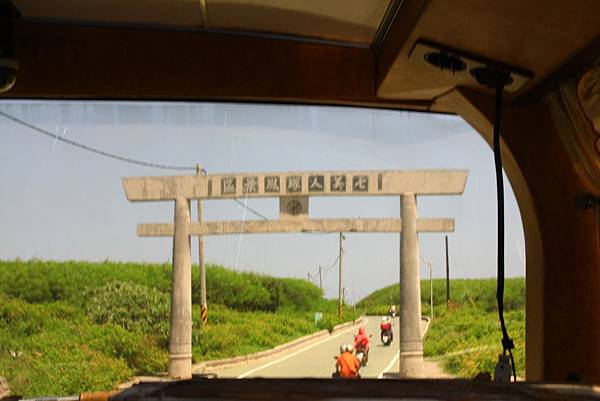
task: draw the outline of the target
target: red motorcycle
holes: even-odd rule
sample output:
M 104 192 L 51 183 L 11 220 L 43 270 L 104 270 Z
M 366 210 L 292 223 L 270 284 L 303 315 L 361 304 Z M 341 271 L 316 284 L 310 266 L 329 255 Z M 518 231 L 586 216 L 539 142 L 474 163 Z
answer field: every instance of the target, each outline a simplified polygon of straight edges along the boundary
M 380 323 L 381 335 L 381 340 L 384 346 L 389 346 L 393 340 L 393 337 L 392 324 L 389 318 L 387 317 L 383 317 L 381 325 Z

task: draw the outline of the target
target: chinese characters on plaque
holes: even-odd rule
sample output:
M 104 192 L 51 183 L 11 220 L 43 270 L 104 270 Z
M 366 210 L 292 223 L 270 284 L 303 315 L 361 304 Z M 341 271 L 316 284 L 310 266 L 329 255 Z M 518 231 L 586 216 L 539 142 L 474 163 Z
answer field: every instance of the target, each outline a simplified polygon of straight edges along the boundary
M 233 195 L 237 194 L 237 185 L 241 182 L 241 195 L 248 194 L 257 194 L 261 193 L 272 194 L 304 194 L 332 192 L 338 193 L 343 192 L 369 192 L 369 175 L 356 174 L 330 174 L 327 180 L 325 174 L 309 174 L 305 175 L 292 174 L 288 175 L 245 176 L 238 178 L 235 176 L 229 176 L 221 177 L 221 195 Z M 381 190 L 381 182 L 378 182 L 377 190 Z M 261 177 L 262 179 L 262 189 L 261 186 Z

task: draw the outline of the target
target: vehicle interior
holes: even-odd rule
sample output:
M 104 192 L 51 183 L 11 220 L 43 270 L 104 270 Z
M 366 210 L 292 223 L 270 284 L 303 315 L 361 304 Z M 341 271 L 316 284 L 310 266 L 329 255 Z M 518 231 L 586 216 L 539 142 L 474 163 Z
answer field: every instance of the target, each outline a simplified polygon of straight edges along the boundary
M 89 0 L 84 3 L 73 0 L 2 0 L 1 9 L 0 70 L 3 76 L 0 100 L 74 100 L 224 102 L 348 106 L 459 115 L 493 148 L 501 145 L 502 167 L 513 189 L 522 219 L 526 251 L 526 370 L 523 383 L 500 384 L 484 381 L 446 380 L 366 380 L 342 385 L 328 380 L 261 379 L 237 381 L 196 377 L 186 381 L 137 385 L 112 399 L 438 399 L 443 400 L 500 399 L 600 399 L 596 386 L 600 384 L 600 150 L 600 3 L 596 0 L 462 0 L 331 0 L 325 1 L 277 0 Z

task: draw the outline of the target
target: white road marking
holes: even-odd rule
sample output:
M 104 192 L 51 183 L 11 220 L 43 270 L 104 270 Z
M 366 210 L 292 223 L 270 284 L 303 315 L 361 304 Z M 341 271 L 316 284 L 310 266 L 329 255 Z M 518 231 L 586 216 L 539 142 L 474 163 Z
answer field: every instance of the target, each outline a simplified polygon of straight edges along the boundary
M 324 339 L 283 357 L 257 367 L 246 372 L 236 378 L 240 379 L 244 378 L 258 371 L 262 370 L 279 363 L 291 358 L 299 354 L 317 346 L 330 340 L 338 337 L 354 329 L 356 326 L 352 326 L 347 329 L 343 330 L 336 334 L 329 336 Z M 365 324 L 369 321 L 366 318 L 362 324 Z
M 391 369 L 398 359 L 400 355 L 400 351 L 397 352 L 397 353 L 391 361 L 377 377 L 377 379 L 382 379 L 384 374 L 385 373 Z
M 392 360 L 386 367 L 378 376 L 377 379 L 382 379 L 384 374 L 385 373 L 390 370 L 399 358 L 400 354 L 400 351 L 398 351 L 394 358 Z M 423 331 L 422 336 L 424 338 L 428 330 L 430 322 L 430 319 L 426 324 L 424 329 L 421 331 Z

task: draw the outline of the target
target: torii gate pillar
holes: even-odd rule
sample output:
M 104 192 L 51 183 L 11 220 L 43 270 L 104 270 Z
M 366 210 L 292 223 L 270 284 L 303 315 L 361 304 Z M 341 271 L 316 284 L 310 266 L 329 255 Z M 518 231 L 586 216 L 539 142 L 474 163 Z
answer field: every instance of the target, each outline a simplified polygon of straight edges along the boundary
M 173 264 L 172 277 L 170 335 L 168 369 L 168 378 L 179 379 L 190 379 L 192 375 L 192 313 L 191 258 L 189 232 L 190 214 L 189 204 L 186 198 L 178 197 L 175 201 L 175 218 L 173 242 Z
M 413 377 L 421 377 L 423 372 L 423 348 L 421 328 L 421 306 L 419 260 L 419 249 L 417 229 L 417 216 L 416 197 L 414 193 L 401 194 L 401 232 L 400 255 L 400 357 L 400 377 L 406 378 Z

